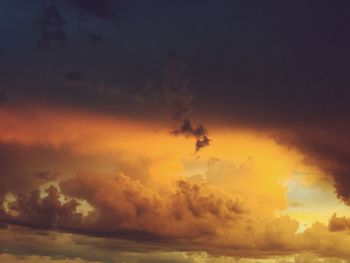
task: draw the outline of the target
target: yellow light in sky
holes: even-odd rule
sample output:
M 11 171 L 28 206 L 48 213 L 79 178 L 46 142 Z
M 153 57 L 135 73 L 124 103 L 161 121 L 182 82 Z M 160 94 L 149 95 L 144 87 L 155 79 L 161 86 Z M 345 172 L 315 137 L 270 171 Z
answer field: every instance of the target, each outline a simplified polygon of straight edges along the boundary
M 298 171 L 314 171 L 314 167 L 307 167 L 303 162 L 303 155 L 293 149 L 289 149 L 278 144 L 267 134 L 261 131 L 247 130 L 210 128 L 211 145 L 201 150 L 198 155 L 194 153 L 194 139 L 179 136 L 175 137 L 170 134 L 171 127 L 164 127 L 164 123 L 150 123 L 59 110 L 41 109 L 32 109 L 22 112 L 1 109 L 0 114 L 0 119 L 4 127 L 0 134 L 0 142 L 14 142 L 25 145 L 45 145 L 58 148 L 62 147 L 83 159 L 88 158 L 85 167 L 78 168 L 83 170 L 87 167 L 105 171 L 131 173 L 140 172 L 140 174 L 126 174 L 144 181 L 153 187 L 164 186 L 182 177 L 197 181 L 203 181 L 209 183 L 222 190 L 242 198 L 247 205 L 253 210 L 264 215 L 272 215 L 277 211 L 291 215 L 303 224 L 308 224 L 313 220 L 325 221 L 325 215 L 330 215 L 334 212 L 334 205 L 337 204 L 337 212 L 345 212 L 341 202 L 336 198 L 335 194 L 324 188 L 318 189 L 317 199 L 321 200 L 323 195 L 329 202 L 323 202 L 324 212 L 318 213 L 310 206 L 314 201 L 316 195 L 310 193 L 317 190 L 311 190 L 304 186 L 298 190 L 293 182 L 293 172 Z M 291 200 L 297 196 L 303 197 L 303 205 L 295 206 Z M 121 169 L 121 163 L 129 163 L 129 169 Z M 76 172 L 76 166 L 72 167 L 72 173 Z M 303 191 L 310 194 L 302 195 Z

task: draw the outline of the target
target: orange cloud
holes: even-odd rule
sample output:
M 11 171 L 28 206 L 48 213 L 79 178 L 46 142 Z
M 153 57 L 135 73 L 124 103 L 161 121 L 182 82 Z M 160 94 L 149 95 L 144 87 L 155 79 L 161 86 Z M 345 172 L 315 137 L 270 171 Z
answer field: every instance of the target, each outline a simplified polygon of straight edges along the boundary
M 305 250 L 324 255 L 337 255 L 347 256 L 349 237 L 330 230 L 324 224 L 315 224 L 303 233 L 298 233 L 299 223 L 288 216 L 276 217 L 275 212 L 286 207 L 286 180 L 290 178 L 295 170 L 312 171 L 316 168 L 303 164 L 304 156 L 297 151 L 280 145 L 268 134 L 257 131 L 211 129 L 212 146 L 201 149 L 200 156 L 193 154 L 193 142 L 185 138 L 172 136 L 170 127 L 163 127 L 161 123 L 135 121 L 56 109 L 28 107 L 23 113 L 6 107 L 0 109 L 0 120 L 4 125 L 0 132 L 0 147 L 17 147 L 8 161 L 15 160 L 9 167 L 7 163 L 1 163 L 7 170 L 4 181 L 6 187 L 0 187 L 1 197 L 12 192 L 17 199 L 7 204 L 11 212 L 1 209 L 1 218 L 8 223 L 69 231 L 78 231 L 91 235 L 119 236 L 156 241 L 163 240 L 171 248 L 182 250 L 200 250 L 228 255 L 253 255 L 258 256 L 296 253 Z M 46 197 L 40 197 L 40 191 L 29 192 L 39 188 L 43 181 L 59 183 L 59 187 L 50 187 Z M 93 209 L 85 217 L 78 211 L 79 198 L 90 204 Z M 25 158 L 16 158 L 17 153 L 26 151 Z M 23 181 L 29 190 L 19 187 Z M 340 242 L 341 246 L 337 247 L 331 242 Z M 66 197 L 70 198 L 66 201 L 61 201 Z

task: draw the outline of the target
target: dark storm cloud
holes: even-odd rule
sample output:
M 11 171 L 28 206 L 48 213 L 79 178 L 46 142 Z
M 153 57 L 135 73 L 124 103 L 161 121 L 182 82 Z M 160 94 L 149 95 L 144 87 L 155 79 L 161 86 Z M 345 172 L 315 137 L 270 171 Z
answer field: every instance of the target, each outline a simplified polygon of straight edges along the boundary
M 297 148 L 300 151 L 305 154 L 305 162 L 316 166 L 325 172 L 326 175 L 332 178 L 338 197 L 345 201 L 348 204 L 350 204 L 350 190 L 349 186 L 350 180 L 350 140 L 348 136 L 350 129 L 349 124 L 346 123 L 338 125 L 334 124 L 332 127 L 308 127 L 308 129 L 296 129 L 283 133 L 277 137 L 277 141 L 283 144 Z
M 62 44 L 66 41 L 66 37 L 65 28 L 66 22 L 63 16 L 59 10 L 55 5 L 48 6 L 42 6 L 42 13 L 36 20 L 39 26 L 40 32 L 40 36 L 37 44 L 40 49 L 48 49 L 52 45 Z
M 207 129 L 201 124 L 194 128 L 188 118 L 191 116 L 193 109 L 193 94 L 189 87 L 189 81 L 185 73 L 186 68 L 183 62 L 180 61 L 177 52 L 173 51 L 169 51 L 170 60 L 168 66 L 165 71 L 164 90 L 164 98 L 170 104 L 172 119 L 176 122 L 182 122 L 181 126 L 173 130 L 171 134 L 176 136 L 181 135 L 188 137 L 192 137 L 196 138 L 195 150 L 197 153 L 200 149 L 209 145 L 210 140 L 207 136 Z
M 194 1 L 156 1 L 151 4 L 141 0 L 136 7 L 127 0 L 123 6 L 123 19 L 129 22 L 124 24 L 122 36 L 107 28 L 105 33 L 111 35 L 103 49 L 98 45 L 90 45 L 89 56 L 84 48 L 67 49 L 60 55 L 50 54 L 53 65 L 50 70 L 67 69 L 67 64 L 84 63 L 104 78 L 118 82 L 130 94 L 151 74 L 166 87 L 165 97 L 160 90 L 153 97 L 168 98 L 172 118 L 178 122 L 175 127 L 180 130 L 185 118 L 196 124 L 196 118 L 203 119 L 213 126 L 249 127 L 261 131 L 273 129 L 285 144 L 294 146 L 307 155 L 311 163 L 318 165 L 334 178 L 338 194 L 345 199 L 349 199 L 349 157 L 350 75 L 350 37 L 347 26 L 350 22 L 348 13 L 349 1 L 322 1 L 316 3 L 308 1 L 273 1 L 268 4 L 262 1 L 204 1 L 199 5 Z M 27 74 L 38 78 L 30 82 L 24 74 L 17 78 L 19 65 L 25 64 L 27 73 L 29 66 L 41 62 L 32 53 L 25 53 L 13 68 L 8 83 L 14 94 L 28 100 L 40 98 L 48 104 L 55 102 L 79 108 L 130 116 L 130 112 L 138 110 L 138 106 L 123 98 L 117 101 L 106 95 L 96 100 L 96 92 L 86 92 L 41 81 L 35 74 Z M 47 7 L 41 18 L 43 43 L 53 35 L 56 42 L 64 36 L 64 20 L 71 22 L 70 17 L 60 14 L 64 9 L 56 2 L 54 8 Z M 68 4 L 82 15 L 110 21 L 119 9 L 110 1 L 72 1 Z M 190 88 L 182 66 L 170 66 L 164 81 L 161 73 L 163 53 L 170 49 L 179 50 L 185 59 L 191 82 Z M 12 15 L 7 18 L 10 32 L 17 32 L 18 38 L 27 36 Z M 27 42 L 14 41 L 6 50 L 13 59 Z M 169 54 L 173 61 L 179 60 L 176 51 Z M 144 111 L 140 110 L 134 114 L 143 119 Z M 154 116 L 162 110 L 151 108 Z M 199 146 L 207 144 L 205 139 Z M 321 139 L 319 132 L 325 133 Z M 31 61 L 25 60 L 34 56 Z M 24 82 L 15 82 L 19 79 Z
M 72 28 L 72 24 L 74 23 L 74 18 L 71 13 L 67 12 L 67 6 L 62 2 L 60 3 L 42 5 L 41 9 L 42 9 L 41 13 L 35 20 L 39 27 L 40 33 L 37 44 L 40 49 L 47 49 L 52 46 L 62 45 L 69 38 L 67 33 L 69 30 L 75 34 L 76 29 Z M 103 20 L 115 22 L 116 20 L 116 11 L 118 11 L 119 5 L 119 1 L 110 1 L 108 0 L 104 1 L 90 0 L 86 1 L 74 0 L 70 0 L 69 7 L 77 10 L 83 26 L 88 33 L 83 33 L 83 38 L 94 44 L 101 42 L 104 38 L 102 33 L 96 32 L 91 33 L 90 30 L 91 25 L 87 23 L 86 18 L 93 17 L 99 18 Z M 70 27 L 68 31 L 68 26 Z
M 181 135 L 183 135 L 187 137 L 192 137 L 196 138 L 196 139 L 195 149 L 197 153 L 201 148 L 208 146 L 210 142 L 210 140 L 207 136 L 207 132 L 206 128 L 202 125 L 198 125 L 198 126 L 194 128 L 189 120 L 185 119 L 181 127 L 172 131 L 172 134 L 176 136 Z
M 261 2 L 254 1 L 254 4 L 242 1 L 236 4 L 236 9 L 231 9 L 227 12 L 235 15 L 235 21 L 231 23 L 232 27 L 228 28 L 229 20 L 212 21 L 212 30 L 207 29 L 209 40 L 203 43 L 205 53 L 198 53 L 193 64 L 192 81 L 197 102 L 195 110 L 211 119 L 211 125 L 251 128 L 263 132 L 273 130 L 284 144 L 296 148 L 304 154 L 307 162 L 321 168 L 334 182 L 338 196 L 349 203 L 350 197 L 350 142 L 349 137 L 350 121 L 350 80 L 348 72 L 350 65 L 350 39 L 345 27 L 350 21 L 346 10 L 350 8 L 348 1 L 340 1 L 336 3 L 329 1 L 318 1 L 317 4 L 304 1 L 279 2 L 275 1 L 271 5 Z M 220 14 L 226 14 L 221 9 Z
M 193 93 L 189 87 L 190 82 L 186 74 L 186 67 L 184 63 L 179 59 L 177 53 L 172 50 L 169 54 L 169 59 L 168 64 L 165 69 L 164 75 L 164 84 L 163 91 L 165 100 L 168 101 L 170 107 L 171 113 L 171 117 L 175 120 L 181 120 L 184 118 L 189 117 L 193 110 Z

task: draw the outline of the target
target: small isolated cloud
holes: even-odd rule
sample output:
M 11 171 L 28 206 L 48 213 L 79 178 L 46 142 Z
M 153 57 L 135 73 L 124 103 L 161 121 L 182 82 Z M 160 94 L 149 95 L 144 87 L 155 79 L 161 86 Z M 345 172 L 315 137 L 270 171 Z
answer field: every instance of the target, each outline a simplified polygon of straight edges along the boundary
M 176 129 L 171 132 L 175 136 L 183 135 L 183 136 L 196 138 L 195 151 L 197 152 L 202 148 L 207 146 L 210 144 L 210 140 L 207 135 L 207 131 L 205 127 L 201 124 L 196 127 L 193 127 L 190 121 L 186 119 L 182 123 L 181 127 Z
M 207 135 L 207 129 L 201 124 L 196 127 L 192 127 L 191 122 L 189 118 L 193 110 L 193 94 L 189 87 L 189 82 L 185 72 L 186 67 L 179 59 L 177 53 L 171 50 L 169 53 L 170 62 L 165 72 L 164 89 L 164 96 L 170 107 L 172 119 L 176 122 L 182 122 L 181 126 L 170 133 L 174 135 L 184 135 L 187 137 L 192 137 L 196 138 L 195 149 L 196 152 L 210 144 L 210 140 Z

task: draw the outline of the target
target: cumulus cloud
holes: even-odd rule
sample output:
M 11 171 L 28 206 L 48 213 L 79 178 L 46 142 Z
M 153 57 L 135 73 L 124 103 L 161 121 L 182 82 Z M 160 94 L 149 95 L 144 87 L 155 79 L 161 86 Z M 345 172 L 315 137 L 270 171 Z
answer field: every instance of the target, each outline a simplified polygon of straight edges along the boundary
M 252 195 L 265 191 L 280 203 L 281 195 L 274 193 L 277 176 L 272 178 L 273 173 L 282 174 L 287 173 L 286 166 L 290 162 L 280 162 L 283 158 L 281 149 L 267 156 L 272 143 L 265 144 L 250 137 L 246 138 L 251 144 L 263 150 L 255 152 L 257 157 L 249 157 L 250 148 L 244 148 L 248 154 L 238 155 L 244 159 L 234 165 L 220 156 L 221 161 L 211 160 L 209 170 L 204 176 L 208 179 L 200 183 L 192 183 L 184 177 L 172 176 L 172 180 L 163 179 L 174 171 L 166 161 L 161 168 L 153 166 L 152 162 L 161 163 L 168 150 L 175 144 L 169 144 L 165 150 L 153 148 L 141 153 L 150 158 L 144 160 L 136 158 L 136 153 L 140 153 L 140 145 L 148 145 L 149 141 L 135 144 L 129 143 L 134 137 L 135 128 L 128 130 L 125 123 L 115 126 L 116 121 L 106 123 L 97 118 L 80 118 L 76 115 L 59 119 L 54 113 L 47 118 L 42 115 L 40 121 L 35 118 L 22 119 L 15 115 L 2 114 L 2 121 L 7 124 L 0 139 L 9 142 L 0 146 L 1 161 L 2 179 L 4 183 L 0 185 L 1 193 L 5 198 L 6 205 L 1 208 L 1 221 L 7 223 L 61 231 L 78 232 L 89 236 L 120 237 L 159 245 L 167 249 L 189 250 L 235 256 L 261 256 L 281 254 L 294 254 L 305 250 L 319 255 L 344 257 L 349 256 L 349 237 L 346 231 L 333 231 L 325 224 L 315 224 L 303 233 L 298 233 L 298 222 L 288 217 L 277 217 L 263 210 L 271 204 L 251 206 L 253 202 L 246 201 Z M 45 194 L 38 190 L 59 166 L 63 169 L 65 157 L 70 160 L 68 171 L 77 171 L 66 176 L 61 171 L 57 178 L 60 187 L 51 186 Z M 96 151 L 103 160 L 109 154 L 119 162 L 113 162 L 115 173 L 88 172 L 101 170 L 90 166 L 92 162 L 97 166 Z M 84 217 L 78 209 L 82 204 L 82 199 L 93 208 Z M 193 134 L 202 134 L 203 128 L 190 127 L 181 130 Z M 257 170 L 252 174 L 250 170 L 259 155 L 263 166 L 256 166 Z M 279 169 L 271 169 L 266 162 L 266 158 L 276 164 L 277 155 Z M 80 162 L 75 161 L 80 157 L 66 152 L 67 148 L 84 156 Z M 118 148 L 108 149 L 114 140 L 117 141 Z M 247 195 L 235 195 L 240 190 L 245 190 Z M 13 194 L 14 200 L 6 199 L 9 192 Z M 124 137 L 119 135 L 120 129 L 129 135 Z M 108 164 L 102 166 L 101 171 L 112 167 Z M 168 139 L 178 141 L 164 131 Z M 233 186 L 229 192 L 223 185 Z M 226 147 L 228 142 L 226 138 L 221 143 Z M 130 158 L 126 153 L 131 151 L 134 158 Z M 38 124 L 45 124 L 42 129 L 38 130 Z M 260 177 L 254 177 L 255 172 L 261 173 Z M 88 151 L 82 151 L 82 146 L 87 147 Z M 219 182 L 213 187 L 214 178 Z M 158 140 L 160 135 L 152 133 Z M 14 144 L 15 140 L 23 144 Z M 120 145 L 126 141 L 124 148 Z M 78 131 L 72 136 L 72 131 Z M 79 171 L 80 167 L 86 171 Z
M 216 225 L 225 225 L 226 220 L 238 220 L 246 211 L 243 203 L 226 195 L 215 193 L 214 189 L 204 185 L 198 185 L 183 181 L 179 181 L 172 190 L 165 194 L 160 194 L 152 188 L 144 186 L 141 182 L 121 174 L 112 175 L 108 174 L 83 174 L 60 182 L 60 187 L 64 195 L 53 185 L 46 190 L 44 198 L 37 189 L 29 194 L 15 194 L 16 199 L 12 201 L 7 201 L 6 206 L 2 211 L 2 220 L 8 223 L 41 228 L 82 231 L 91 234 L 104 233 L 111 236 L 126 235 L 137 238 L 151 237 L 166 238 L 172 237 L 185 238 L 193 238 L 204 235 L 212 235 L 215 231 Z M 64 200 L 65 195 L 76 198 L 85 200 L 95 209 L 84 218 L 77 210 L 79 202 L 74 199 Z
M 152 236 L 165 237 L 193 238 L 198 236 L 211 234 L 215 232 L 215 224 L 224 225 L 226 220 L 238 219 L 245 209 L 242 203 L 235 199 L 231 199 L 227 196 L 221 196 L 208 187 L 192 184 L 186 181 L 179 181 L 169 193 L 161 194 L 149 187 L 146 187 L 138 181 L 121 174 L 112 176 L 110 175 L 84 174 L 60 183 L 63 192 L 68 195 L 81 199 L 87 200 L 95 209 L 88 219 L 93 229 L 99 232 L 108 232 L 112 235 L 118 235 L 118 232 L 126 231 L 143 233 L 148 233 Z
M 46 197 L 41 197 L 40 190 L 35 190 L 29 195 L 25 195 L 21 194 L 17 195 L 15 200 L 7 203 L 6 211 L 5 212 L 1 219 L 5 222 L 25 226 L 52 229 L 76 229 L 82 222 L 82 215 L 76 211 L 78 204 L 75 200 L 61 201 L 60 198 L 60 194 L 58 190 L 55 186 L 51 186 L 45 191 Z
M 336 232 L 339 231 L 345 231 L 349 232 L 350 230 L 350 218 L 348 217 L 342 216 L 344 217 L 337 216 L 335 213 L 330 220 L 328 226 L 331 232 L 332 231 Z
M 40 195 L 40 191 L 35 191 L 28 195 L 16 195 L 16 200 L 7 202 L 6 208 L 2 207 L 1 220 L 6 223 L 45 229 L 71 231 L 91 236 L 100 236 L 114 238 L 125 238 L 139 242 L 157 244 L 164 249 L 192 251 L 205 251 L 216 254 L 245 257 L 252 256 L 258 257 L 278 254 L 292 255 L 306 250 L 313 254 L 328 257 L 349 257 L 350 236 L 346 232 L 341 231 L 344 227 L 333 228 L 317 222 L 302 233 L 298 233 L 299 222 L 288 217 L 261 216 L 259 212 L 252 210 L 241 200 L 208 184 L 196 184 L 181 180 L 169 188 L 158 189 L 122 174 L 103 174 L 86 172 L 70 178 L 62 180 L 59 184 L 61 190 L 53 186 L 49 187 L 44 195 Z M 76 210 L 80 200 L 86 200 L 93 209 L 85 217 Z M 330 221 L 330 225 L 335 225 L 335 215 Z M 345 224 L 337 222 L 337 226 Z

